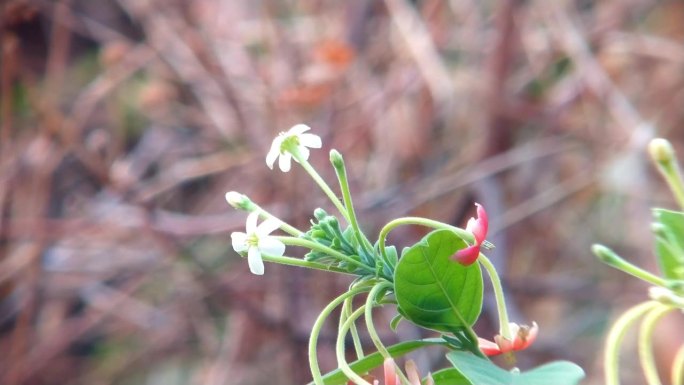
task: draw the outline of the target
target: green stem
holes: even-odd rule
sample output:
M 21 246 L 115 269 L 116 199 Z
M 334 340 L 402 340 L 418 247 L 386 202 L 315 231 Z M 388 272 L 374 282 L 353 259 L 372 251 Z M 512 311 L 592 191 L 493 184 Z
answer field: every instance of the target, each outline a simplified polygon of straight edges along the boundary
M 274 236 L 273 238 L 281 241 L 286 245 L 299 246 L 325 253 L 342 261 L 373 271 L 373 268 L 364 264 L 363 263 L 352 258 L 333 249 L 316 242 L 301 238 L 288 237 L 284 236 Z
M 500 333 L 506 340 L 513 341 L 515 336 L 512 336 L 510 328 L 502 283 L 494 265 L 484 254 L 480 253 L 478 259 L 480 263 L 487 271 L 490 278 L 495 296 L 500 323 Z
M 303 159 L 300 153 L 295 149 L 295 151 L 289 151 L 293 158 L 297 161 L 319 186 L 332 202 L 340 212 L 347 222 L 350 223 L 350 219 L 344 206 L 341 202 L 337 196 L 322 178 L 315 170 L 307 160 Z
M 372 312 L 377 295 L 382 290 L 393 286 L 387 282 L 382 282 L 375 285 L 367 297 L 365 307 L 365 321 L 368 333 L 376 348 L 383 358 L 392 358 L 391 354 L 384 344 L 382 342 L 375 328 L 372 316 Z M 398 366 L 394 363 L 395 367 L 395 371 L 399 376 L 402 384 L 411 385 L 410 381 L 408 379 Z
M 381 340 L 374 326 L 372 314 L 375 298 L 381 290 L 383 290 L 392 286 L 388 283 L 383 282 L 375 285 L 368 295 L 366 300 L 365 309 L 365 318 L 366 326 L 372 341 L 380 354 L 385 358 L 390 358 L 391 356 L 389 352 Z
M 684 184 L 682 181 L 682 177 L 680 169 L 675 159 L 670 162 L 657 163 L 659 171 L 660 171 L 667 183 L 681 209 L 684 209 Z
M 267 219 L 271 218 L 279 220 L 281 224 L 280 228 L 284 231 L 293 236 L 298 237 L 304 234 L 303 232 L 288 224 L 284 222 L 267 211 L 262 208 L 258 205 L 252 202 L 253 207 L 251 211 L 256 211 L 262 219 Z
M 610 249 L 602 245 L 596 244 L 592 246 L 592 252 L 603 262 L 615 268 L 651 284 L 662 287 L 667 287 L 667 282 L 666 280 L 640 268 L 628 262 Z
M 638 350 L 643 372 L 649 385 L 661 385 L 661 383 L 652 349 L 652 337 L 657 321 L 669 312 L 675 308 L 662 305 L 650 311 L 643 319 L 640 329 L 638 345 Z
M 619 385 L 619 348 L 628 328 L 642 316 L 646 313 L 661 305 L 654 301 L 649 301 L 631 308 L 619 317 L 612 327 L 607 337 L 604 355 L 604 369 L 606 385 Z
M 653 138 L 649 144 L 648 148 L 651 157 L 660 172 L 664 177 L 677 201 L 681 208 L 684 209 L 684 185 L 675 152 L 673 146 L 668 140 L 661 138 Z
M 680 209 L 684 209 L 684 185 L 682 182 L 682 178 L 679 166 L 675 164 L 670 167 L 664 172 L 665 178 L 676 200 L 680 207 Z
M 274 256 L 262 253 L 262 259 L 265 261 L 272 262 L 284 265 L 302 267 L 324 271 L 328 271 L 345 274 L 356 276 L 348 271 L 336 267 L 308 261 L 296 258 L 284 256 Z
M 345 300 L 359 294 L 371 290 L 367 287 L 358 286 L 344 293 L 333 300 L 324 308 L 315 321 L 311 331 L 308 348 L 308 356 L 310 368 L 315 385 L 325 385 L 320 370 L 318 363 L 317 352 L 318 337 L 319 337 L 322 327 L 325 321 L 336 307 Z
M 336 353 L 338 366 L 347 377 L 356 384 L 363 385 L 372 385 L 365 380 L 355 372 L 351 368 L 347 362 L 345 356 L 345 336 L 354 322 L 364 313 L 366 307 L 361 307 L 353 312 L 341 326 L 338 333 L 336 347 Z
M 684 385 L 684 343 L 678 350 L 675 356 L 672 367 L 672 385 Z
M 390 231 L 399 226 L 406 225 L 418 225 L 438 229 L 445 229 L 453 231 L 458 236 L 467 242 L 473 243 L 474 239 L 472 233 L 461 228 L 430 219 L 418 217 L 402 217 L 388 222 L 381 230 L 379 234 L 378 246 L 383 259 L 388 260 L 385 250 L 385 246 L 386 238 Z
M 356 325 L 352 324 L 350 329 L 353 343 L 358 360 L 365 356 L 360 339 Z M 342 306 L 342 310 L 340 314 L 339 324 L 338 327 L 342 327 L 341 326 L 351 314 L 352 310 L 353 303 L 353 297 L 348 297 L 344 302 Z
M 372 250 L 372 246 L 369 241 L 361 231 L 357 220 L 351 196 L 346 170 L 342 156 L 337 151 L 333 150 L 330 155 L 332 163 L 337 175 L 342 193 L 345 207 L 346 207 L 347 217 L 357 239 L 362 248 L 370 255 L 373 255 Z

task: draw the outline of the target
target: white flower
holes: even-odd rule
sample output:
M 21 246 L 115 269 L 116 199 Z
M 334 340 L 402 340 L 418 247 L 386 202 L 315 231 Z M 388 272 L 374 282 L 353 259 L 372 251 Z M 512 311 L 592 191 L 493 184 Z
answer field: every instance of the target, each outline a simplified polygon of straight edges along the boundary
M 284 172 L 288 172 L 291 167 L 292 154 L 284 147 L 291 146 L 296 146 L 296 149 L 304 160 L 308 159 L 310 151 L 307 147 L 312 148 L 322 148 L 321 138 L 315 134 L 305 133 L 306 131 L 311 130 L 309 126 L 302 124 L 297 124 L 289 129 L 287 132 L 282 132 L 273 140 L 272 145 L 266 157 L 266 163 L 271 170 L 277 158 L 279 161 L 279 168 Z
M 283 256 L 285 249 L 285 245 L 280 241 L 268 235 L 281 226 L 281 222 L 274 218 L 267 219 L 257 227 L 258 213 L 253 212 L 249 214 L 246 223 L 246 233 L 238 232 L 233 232 L 231 235 L 233 249 L 239 253 L 247 252 L 250 271 L 254 274 L 259 275 L 264 275 L 264 266 L 262 258 L 262 252 L 274 256 Z

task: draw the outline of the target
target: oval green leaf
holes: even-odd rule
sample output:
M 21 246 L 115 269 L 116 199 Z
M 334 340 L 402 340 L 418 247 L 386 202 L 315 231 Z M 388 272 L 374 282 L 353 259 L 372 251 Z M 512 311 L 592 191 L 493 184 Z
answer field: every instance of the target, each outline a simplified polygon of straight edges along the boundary
M 447 357 L 456 369 L 473 384 L 502 385 L 577 385 L 585 376 L 584 371 L 576 364 L 566 361 L 557 361 L 543 365 L 525 372 L 510 372 L 498 367 L 488 360 L 481 358 L 469 353 L 456 351 L 448 353 Z
M 431 374 L 435 385 L 472 385 L 472 383 L 462 374 L 455 368 L 446 368 L 448 369 L 443 369 Z M 422 383 L 426 383 L 427 379 L 424 379 Z
M 432 232 L 406 251 L 399 260 L 394 276 L 395 294 L 400 313 L 407 319 L 420 326 L 440 331 L 453 332 L 460 327 L 469 327 L 473 325 L 481 312 L 483 293 L 483 282 L 480 268 L 477 262 L 469 266 L 464 266 L 452 260 L 451 256 L 458 250 L 467 246 L 465 242 L 449 230 L 437 230 Z

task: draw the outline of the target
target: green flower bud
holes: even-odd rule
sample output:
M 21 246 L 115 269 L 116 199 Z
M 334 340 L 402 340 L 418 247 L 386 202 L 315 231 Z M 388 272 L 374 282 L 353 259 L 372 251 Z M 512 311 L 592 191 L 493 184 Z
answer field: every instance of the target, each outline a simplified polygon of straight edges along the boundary
M 314 210 L 314 217 L 319 221 L 320 221 L 327 217 L 328 215 L 326 211 L 325 210 L 321 208 L 318 208 Z
M 343 169 L 344 167 L 344 161 L 342 156 L 337 150 L 333 149 L 330 152 L 330 161 L 334 168 L 338 170 Z
M 245 195 L 234 191 L 230 191 L 225 194 L 225 198 L 228 203 L 234 208 L 250 212 L 253 210 L 254 206 L 251 200 Z
M 592 252 L 603 262 L 612 265 L 618 261 L 622 261 L 622 258 L 617 255 L 609 248 L 599 244 L 594 244 L 591 248 Z

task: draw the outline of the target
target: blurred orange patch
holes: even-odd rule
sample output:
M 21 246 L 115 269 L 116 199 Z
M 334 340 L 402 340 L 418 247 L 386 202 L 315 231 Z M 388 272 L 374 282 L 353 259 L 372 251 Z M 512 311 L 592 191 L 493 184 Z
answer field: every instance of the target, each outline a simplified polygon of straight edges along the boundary
M 356 56 L 355 50 L 346 43 L 340 40 L 334 40 L 325 40 L 317 45 L 314 50 L 314 60 L 320 63 L 324 63 L 332 66 L 339 70 L 345 70 L 352 63 Z

